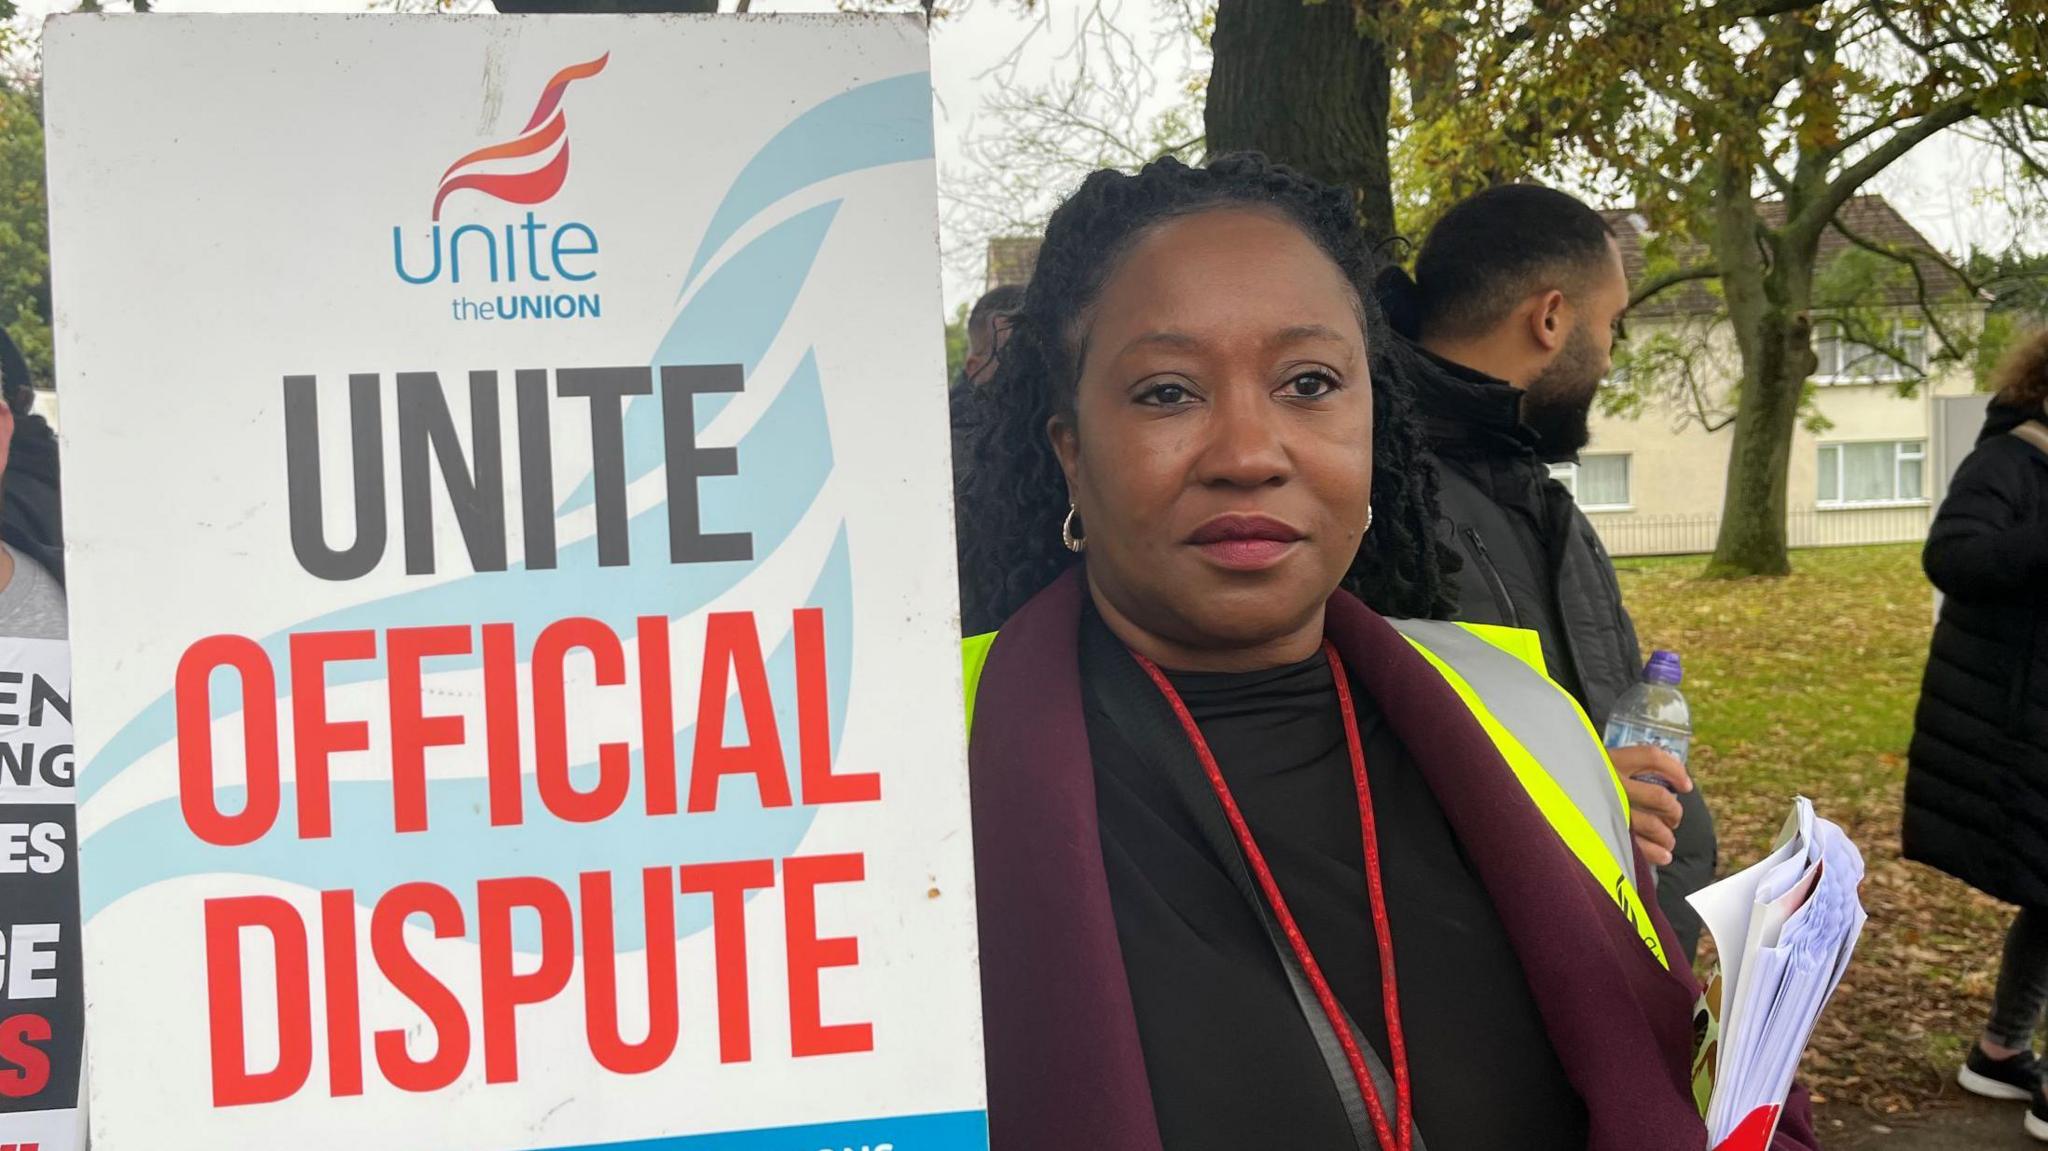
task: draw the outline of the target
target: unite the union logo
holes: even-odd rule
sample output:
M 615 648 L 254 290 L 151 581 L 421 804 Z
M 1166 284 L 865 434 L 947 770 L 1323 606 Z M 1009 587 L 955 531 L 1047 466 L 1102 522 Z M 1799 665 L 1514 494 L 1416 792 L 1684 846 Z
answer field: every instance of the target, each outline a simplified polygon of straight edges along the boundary
M 595 276 L 600 246 L 595 229 L 579 221 L 545 221 L 532 208 L 552 200 L 566 184 L 570 170 L 570 134 L 564 99 L 572 83 L 601 74 L 610 60 L 609 53 L 559 69 L 546 83 L 524 125 L 512 137 L 465 152 L 441 174 L 432 199 L 429 225 L 413 234 L 429 249 L 408 259 L 406 229 L 396 224 L 391 230 L 393 269 L 403 282 L 415 286 L 489 283 L 493 294 L 476 298 L 458 294 L 449 301 L 451 318 L 457 321 L 597 318 L 602 314 L 599 294 L 584 288 Z M 445 230 L 441 219 L 452 198 L 456 208 L 478 199 L 527 208 L 520 218 L 498 221 L 471 220 Z

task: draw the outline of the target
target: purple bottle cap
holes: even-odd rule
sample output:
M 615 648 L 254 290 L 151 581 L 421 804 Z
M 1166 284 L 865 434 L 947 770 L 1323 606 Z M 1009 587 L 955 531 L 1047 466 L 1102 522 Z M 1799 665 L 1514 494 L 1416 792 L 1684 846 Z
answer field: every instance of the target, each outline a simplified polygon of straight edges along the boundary
M 1642 678 L 1646 682 L 1673 686 L 1677 686 L 1682 682 L 1683 674 L 1680 656 L 1675 652 L 1661 649 L 1654 651 L 1644 670 Z

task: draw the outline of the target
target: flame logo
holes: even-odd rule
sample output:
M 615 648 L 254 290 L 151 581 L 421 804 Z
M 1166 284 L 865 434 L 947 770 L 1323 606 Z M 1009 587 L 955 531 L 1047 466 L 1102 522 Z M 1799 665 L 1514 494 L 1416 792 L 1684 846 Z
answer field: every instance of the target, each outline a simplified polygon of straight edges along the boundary
M 608 52 L 598 58 L 561 69 L 547 83 L 528 122 L 514 139 L 477 149 L 461 157 L 444 172 L 435 197 L 432 218 L 438 221 L 444 200 L 452 193 L 464 189 L 478 191 L 506 202 L 527 205 L 541 203 L 558 193 L 566 178 L 570 158 L 565 115 L 559 106 L 565 91 L 571 82 L 599 74 L 609 61 Z M 515 172 L 480 172 L 464 170 L 490 161 L 542 155 L 559 143 L 551 158 L 530 170 Z

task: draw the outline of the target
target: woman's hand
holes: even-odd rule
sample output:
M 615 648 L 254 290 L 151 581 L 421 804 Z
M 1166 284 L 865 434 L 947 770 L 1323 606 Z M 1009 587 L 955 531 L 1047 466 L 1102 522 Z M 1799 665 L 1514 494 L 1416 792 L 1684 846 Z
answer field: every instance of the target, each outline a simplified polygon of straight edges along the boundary
M 1609 756 L 1622 782 L 1630 803 L 1632 834 L 1648 862 L 1659 867 L 1672 863 L 1675 846 L 1675 831 L 1684 813 L 1675 795 L 1693 790 L 1693 785 L 1685 766 L 1675 757 L 1655 746 L 1639 745 L 1609 750 Z

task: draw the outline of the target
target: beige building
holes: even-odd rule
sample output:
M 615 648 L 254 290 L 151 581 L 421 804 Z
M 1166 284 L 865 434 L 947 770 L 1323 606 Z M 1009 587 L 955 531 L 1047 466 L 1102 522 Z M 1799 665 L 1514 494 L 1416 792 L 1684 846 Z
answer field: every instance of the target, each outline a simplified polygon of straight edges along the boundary
M 1794 548 L 1906 541 L 1923 539 L 1943 481 L 1972 440 L 1983 408 L 1968 361 L 1940 357 L 1941 338 L 1930 330 L 1911 287 L 1892 286 L 1870 303 L 1893 325 L 1888 354 L 1850 342 L 1824 317 L 1820 319 L 1812 405 L 1820 430 L 1801 425 L 1792 444 L 1788 490 L 1788 535 Z M 1719 528 L 1732 434 L 1732 391 L 1741 371 L 1733 337 L 1712 293 L 1697 284 L 1664 293 L 1629 312 L 1625 371 L 1644 372 L 1648 399 L 1629 415 L 1596 414 L 1591 441 L 1578 464 L 1554 469 L 1617 556 L 1711 551 Z M 1944 330 L 1973 336 L 1981 326 L 1985 303 L 1966 297 L 1961 283 L 1920 234 L 1879 197 L 1860 197 L 1844 209 L 1843 219 L 1858 236 L 1892 248 L 1930 253 L 1921 266 L 1932 295 L 1962 300 L 1942 312 Z M 1634 282 L 1643 276 L 1643 221 L 1628 211 L 1609 212 Z M 1824 262 L 1850 249 L 1848 237 L 1831 229 L 1821 247 Z

